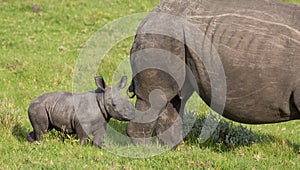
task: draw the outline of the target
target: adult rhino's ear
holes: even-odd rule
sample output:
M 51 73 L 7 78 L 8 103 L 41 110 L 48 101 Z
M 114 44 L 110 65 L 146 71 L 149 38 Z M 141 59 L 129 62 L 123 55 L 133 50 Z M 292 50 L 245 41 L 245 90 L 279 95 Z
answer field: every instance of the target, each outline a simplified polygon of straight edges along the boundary
M 98 88 L 100 88 L 103 92 L 105 90 L 106 86 L 106 85 L 102 76 L 97 76 L 93 79 L 95 79 L 95 82 Z
M 127 82 L 127 76 L 122 76 L 122 78 L 121 79 L 117 85 L 118 88 L 121 89 L 122 89 L 126 86 Z

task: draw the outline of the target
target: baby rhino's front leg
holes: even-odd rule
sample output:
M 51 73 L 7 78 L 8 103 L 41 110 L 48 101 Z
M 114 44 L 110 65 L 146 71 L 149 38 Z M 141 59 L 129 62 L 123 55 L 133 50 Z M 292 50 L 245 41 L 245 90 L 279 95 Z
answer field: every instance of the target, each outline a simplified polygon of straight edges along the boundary
M 93 145 L 97 147 L 102 148 L 102 146 L 105 134 L 106 134 L 106 125 L 102 125 L 101 127 L 100 125 L 100 128 L 94 131 L 92 135 L 93 135 Z
M 88 136 L 87 132 L 83 129 L 79 121 L 77 121 L 79 120 L 75 121 L 74 125 L 75 124 L 74 130 L 75 129 L 77 137 L 80 141 L 81 146 L 82 145 L 86 145 L 87 143 Z

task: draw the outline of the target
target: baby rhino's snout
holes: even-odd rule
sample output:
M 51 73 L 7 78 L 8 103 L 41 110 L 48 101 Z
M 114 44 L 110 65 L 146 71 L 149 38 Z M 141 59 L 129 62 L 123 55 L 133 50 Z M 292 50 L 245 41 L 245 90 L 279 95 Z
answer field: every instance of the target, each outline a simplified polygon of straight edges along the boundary
M 131 103 L 127 103 L 129 104 L 126 104 L 125 108 L 123 110 L 123 119 L 127 121 L 129 121 L 133 119 L 134 117 L 134 108 Z

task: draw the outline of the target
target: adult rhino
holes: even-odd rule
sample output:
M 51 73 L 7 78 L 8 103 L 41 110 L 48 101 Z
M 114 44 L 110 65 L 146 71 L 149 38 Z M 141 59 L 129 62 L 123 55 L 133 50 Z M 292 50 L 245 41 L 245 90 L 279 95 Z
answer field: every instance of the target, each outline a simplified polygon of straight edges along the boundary
M 127 134 L 134 143 L 149 142 L 154 132 L 163 143 L 174 145 L 178 144 L 182 139 L 182 121 L 180 117 L 184 104 L 194 91 L 214 110 L 233 121 L 251 124 L 258 124 L 282 122 L 300 118 L 300 6 L 285 3 L 274 0 L 164 0 L 143 20 L 138 29 L 131 51 L 131 63 L 133 74 L 132 84 L 129 89 L 137 97 L 136 106 L 137 112 L 134 119 L 127 125 Z

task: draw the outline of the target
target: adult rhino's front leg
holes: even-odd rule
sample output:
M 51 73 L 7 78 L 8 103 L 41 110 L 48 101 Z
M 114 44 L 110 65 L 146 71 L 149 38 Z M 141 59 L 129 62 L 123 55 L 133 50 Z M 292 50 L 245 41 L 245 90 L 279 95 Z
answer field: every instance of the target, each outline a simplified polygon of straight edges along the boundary
M 175 146 L 183 140 L 182 135 L 182 120 L 177 110 L 171 102 L 168 102 L 166 107 L 161 110 L 163 110 L 159 116 L 154 117 L 149 117 L 148 122 L 144 119 L 140 122 L 144 123 L 133 122 L 129 122 L 127 129 L 127 133 L 131 139 L 134 144 L 142 144 L 140 143 L 150 144 L 154 130 L 157 136 L 157 137 L 161 143 L 166 144 L 170 146 Z M 144 106 L 148 103 L 138 98 L 136 104 L 136 109 L 138 110 Z M 156 115 L 157 114 L 149 111 L 150 109 L 147 107 L 149 110 L 144 112 L 144 114 Z M 161 112 L 158 109 L 156 113 Z
M 177 85 L 174 79 L 168 77 L 167 73 L 162 72 L 158 70 L 148 70 L 138 74 L 134 80 L 134 93 L 137 95 L 135 119 L 129 122 L 127 129 L 127 134 L 131 139 L 134 144 L 138 144 L 143 143 L 149 144 L 154 131 L 156 132 L 157 136 L 161 142 L 168 144 L 173 145 L 174 141 L 182 140 L 181 133 L 180 132 L 182 127 L 177 125 L 182 125 L 180 117 L 178 112 L 170 102 L 174 97 L 178 95 L 179 90 Z M 181 135 L 177 135 L 181 139 L 174 139 L 175 136 L 171 136 L 176 132 Z M 146 80 L 143 78 L 151 76 L 151 81 Z M 176 124 L 174 127 L 173 124 Z
M 127 135 L 130 137 L 133 144 L 143 144 L 141 143 L 150 144 L 151 142 L 151 138 L 155 123 L 156 119 L 150 120 L 151 119 L 145 120 L 140 120 L 136 119 L 135 121 L 130 121 L 128 124 L 127 129 L 126 127 Z M 136 101 L 136 111 L 143 112 L 143 114 L 151 114 L 149 111 L 150 106 L 149 105 L 149 101 L 146 101 L 140 98 L 139 97 Z M 148 113 L 145 112 L 147 112 L 148 110 Z M 135 113 L 138 114 L 140 113 Z
M 173 147 L 173 146 L 177 146 L 179 143 L 183 141 L 182 130 L 183 128 L 181 114 L 180 116 L 179 112 L 181 101 L 177 95 L 172 101 L 168 103 L 166 107 L 158 118 L 156 126 L 156 134 L 161 143 L 166 144 Z
M 290 103 L 291 113 L 292 111 L 291 119 L 300 119 L 300 83 L 299 81 L 298 86 L 294 91 L 291 98 Z
M 181 89 L 181 94 L 177 95 L 172 99 L 168 102 L 166 107 L 159 117 L 157 121 L 156 128 L 156 133 L 161 143 L 166 144 L 170 146 L 175 147 L 183 141 L 183 135 L 187 135 L 183 133 L 183 120 L 182 120 L 184 116 L 184 108 L 187 101 L 193 93 L 194 92 L 193 88 L 191 84 L 187 82 L 185 82 L 185 83 Z

